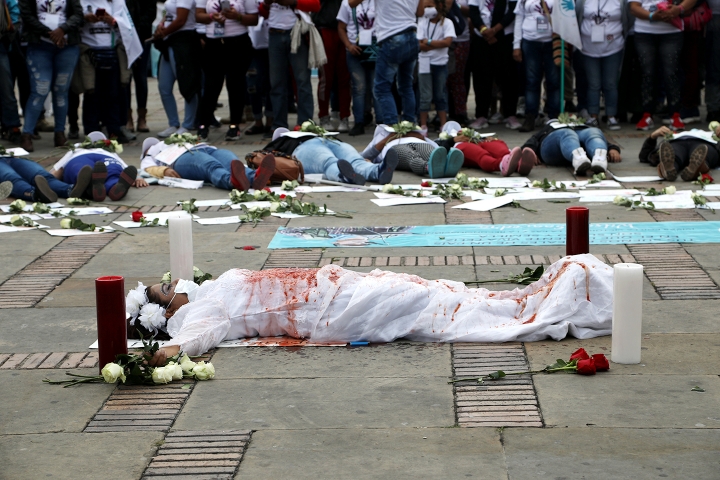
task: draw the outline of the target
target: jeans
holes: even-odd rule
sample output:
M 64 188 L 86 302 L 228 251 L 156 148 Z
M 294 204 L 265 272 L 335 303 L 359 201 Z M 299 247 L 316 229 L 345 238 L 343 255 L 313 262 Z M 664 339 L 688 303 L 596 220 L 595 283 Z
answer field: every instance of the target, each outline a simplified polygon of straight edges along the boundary
M 46 178 L 51 189 L 61 198 L 68 198 L 69 193 L 74 186 L 60 181 L 38 164 L 32 161 L 13 157 L 0 157 L 0 182 L 7 181 L 11 181 L 13 185 L 11 196 L 18 199 L 33 200 L 33 196 L 35 189 L 35 177 L 40 175 Z
M 180 124 L 177 107 L 173 91 L 173 87 L 177 78 L 174 54 L 172 47 L 168 47 L 167 56 L 162 55 L 160 60 L 158 72 L 158 87 L 162 103 L 168 119 L 169 126 L 179 128 Z M 191 102 L 185 101 L 185 106 L 184 117 L 182 127 L 189 130 L 194 129 L 195 117 L 199 102 L 199 97 L 195 96 Z
M 147 105 L 148 91 L 148 68 L 151 56 L 151 43 L 143 43 L 143 52 L 137 60 L 132 65 L 132 75 L 130 81 L 127 85 L 128 108 L 132 108 L 130 103 L 132 98 L 131 89 L 132 80 L 135 80 L 135 85 L 136 105 L 138 110 L 146 109 Z M 141 41 L 145 38 L 140 37 Z
M 120 65 L 116 49 L 109 48 L 105 49 L 93 49 L 91 53 L 95 67 L 95 89 L 84 93 L 83 104 L 83 123 L 85 134 L 101 130 L 101 122 L 107 129 L 109 135 L 120 133 L 120 127 L 126 122 L 122 122 L 124 98 L 124 94 L 120 82 Z
M 271 105 L 269 81 L 269 64 L 268 49 L 262 49 L 254 50 L 253 57 L 250 67 L 246 76 L 247 92 L 249 94 L 253 112 L 254 121 L 262 121 L 263 115 L 263 105 L 265 118 L 273 118 L 272 105 Z
M 705 98 L 708 112 L 716 113 L 720 112 L 720 55 L 717 54 L 720 52 L 720 15 L 713 15 L 711 19 L 706 25 L 705 51 L 706 69 Z
M 360 174 L 370 181 L 378 181 L 378 171 L 380 164 L 374 164 L 365 160 L 353 146 L 343 142 L 318 137 L 304 142 L 296 148 L 293 154 L 302 164 L 306 174 L 313 174 L 322 173 L 327 180 L 341 182 L 340 173 L 337 164 L 339 159 L 347 160 L 352 166 L 356 173 Z
M 231 172 L 230 168 L 232 160 L 237 160 L 237 155 L 229 150 L 206 148 L 201 147 L 193 150 L 182 155 L 175 161 L 172 167 L 182 178 L 192 180 L 202 180 L 210 183 L 217 188 L 225 190 L 231 190 L 235 188 L 231 182 Z M 251 184 L 254 179 L 255 171 L 245 166 L 245 173 Z
M 107 175 L 105 183 L 106 190 L 110 190 L 118 181 L 123 171 L 122 165 L 114 158 L 98 153 L 93 152 L 76 157 L 70 160 L 65 166 L 63 170 L 63 181 L 69 184 L 75 184 L 80 170 L 86 166 L 94 167 L 95 163 L 99 161 L 105 163 L 107 170 Z
M 413 86 L 413 77 L 419 51 L 419 46 L 415 29 L 408 29 L 380 42 L 376 64 L 375 75 L 374 93 L 380 108 L 381 117 L 379 123 L 390 125 L 397 123 L 398 119 L 398 112 L 392 92 L 392 87 L 397 78 L 398 91 L 402 101 L 402 120 L 415 121 L 416 104 Z
M 607 150 L 608 146 L 607 142 L 602 132 L 599 128 L 591 127 L 578 129 L 577 131 L 570 128 L 561 128 L 550 133 L 542 142 L 540 149 L 541 158 L 545 164 L 553 166 L 565 166 L 572 161 L 573 156 L 572 152 L 578 148 L 584 148 L 588 156 L 592 157 L 597 149 L 603 149 Z
M 20 121 L 18 113 L 18 108 L 14 90 L 14 83 L 11 69 L 9 51 L 4 43 L 0 42 L 0 106 L 2 110 L 2 118 L 1 122 L 3 128 L 8 129 L 20 126 Z
M 687 138 L 670 142 L 670 144 L 673 149 L 675 156 L 675 169 L 679 172 L 689 165 L 690 156 L 696 148 L 703 145 L 707 145 L 708 149 L 706 159 L 706 163 L 710 169 L 714 169 L 718 167 L 720 163 L 720 156 L 716 147 L 708 143 L 698 139 Z
M 297 89 L 297 124 L 301 125 L 305 121 L 313 119 L 314 106 L 311 79 L 311 72 L 308 67 L 309 45 L 307 36 L 303 36 L 302 41 L 295 55 L 290 53 L 291 43 L 290 31 L 283 32 L 269 31 L 269 71 L 271 90 L 270 94 L 274 116 L 272 130 L 281 127 L 288 128 L 288 90 L 290 71 L 288 67 L 291 66 Z
M 430 65 L 431 73 L 418 74 L 418 79 L 420 94 L 420 112 L 429 112 L 432 103 L 434 103 L 436 111 L 442 111 L 447 112 L 448 106 L 447 89 L 446 85 L 447 79 L 447 65 Z
M 43 109 L 45 99 L 52 89 L 52 97 L 54 116 L 54 132 L 64 132 L 68 108 L 68 93 L 72 77 L 79 55 L 79 49 L 77 45 L 60 48 L 47 42 L 41 41 L 29 45 L 27 52 L 27 65 L 30 78 L 31 93 L 24 110 L 24 117 L 23 133 L 32 134 Z
M 525 66 L 526 82 L 525 96 L 526 108 L 526 115 L 537 115 L 539 111 L 541 81 L 542 83 L 543 73 L 546 77 L 547 99 L 545 106 L 545 113 L 551 118 L 556 118 L 559 113 L 560 103 L 560 69 L 554 63 L 553 59 L 552 42 L 543 42 L 531 41 L 522 39 L 522 55 Z
M 590 114 L 598 115 L 600 110 L 600 95 L 601 89 L 605 100 L 605 109 L 608 117 L 616 117 L 618 110 L 618 85 L 624 52 L 622 50 L 614 54 L 605 57 L 599 58 L 584 56 L 584 61 L 588 84 L 587 97 L 587 109 Z
M 347 64 L 350 74 L 352 93 L 352 111 L 354 118 L 356 124 L 363 124 L 365 111 L 369 110 L 369 105 L 366 109 L 366 100 L 368 92 L 372 92 L 373 88 L 375 72 L 375 62 L 361 62 L 358 57 L 347 52 Z M 380 109 L 377 100 L 372 95 L 376 117 L 381 118 Z
M 657 86 L 655 80 L 657 76 L 656 61 L 660 61 L 662 66 L 662 74 L 664 90 L 667 96 L 668 110 L 670 114 L 678 112 L 681 92 L 680 65 L 680 55 L 683 43 L 683 33 L 661 34 L 634 33 L 637 53 L 642 72 L 641 94 L 644 112 L 654 113 L 655 102 L 654 100 Z

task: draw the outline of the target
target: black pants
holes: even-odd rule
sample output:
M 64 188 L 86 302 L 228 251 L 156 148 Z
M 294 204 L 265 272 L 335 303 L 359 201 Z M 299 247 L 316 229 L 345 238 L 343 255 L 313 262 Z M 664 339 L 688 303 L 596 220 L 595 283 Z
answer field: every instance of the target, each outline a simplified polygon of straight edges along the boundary
M 215 108 L 224 83 L 226 78 L 229 101 L 230 123 L 236 125 L 241 123 L 245 103 L 246 89 L 246 74 L 253 57 L 252 44 L 247 33 L 239 36 L 216 39 L 207 38 L 203 52 L 205 59 L 205 83 L 197 114 L 197 124 L 207 126 L 212 123 Z
M 706 161 L 710 169 L 717 168 L 720 164 L 720 155 L 716 146 L 698 139 L 684 139 L 670 142 L 671 145 L 675 154 L 675 167 L 678 172 L 682 171 L 689 163 L 690 156 L 696 147 L 703 145 L 707 145 L 708 149 Z
M 502 93 L 501 112 L 505 117 L 516 115 L 518 96 L 516 67 L 512 56 L 513 52 L 513 36 L 500 33 L 496 36 L 497 42 L 490 46 L 486 40 L 472 32 L 470 55 L 468 65 L 472 71 L 472 82 L 475 93 L 476 105 L 475 117 L 488 117 L 492 93 L 493 82 L 497 84 Z
M 92 49 L 92 56 L 95 67 L 95 89 L 84 93 L 82 115 L 85 134 L 100 130 L 100 123 L 106 127 L 110 135 L 120 133 L 120 128 L 123 123 L 123 111 L 126 107 L 124 90 L 121 86 L 119 62 L 116 49 Z

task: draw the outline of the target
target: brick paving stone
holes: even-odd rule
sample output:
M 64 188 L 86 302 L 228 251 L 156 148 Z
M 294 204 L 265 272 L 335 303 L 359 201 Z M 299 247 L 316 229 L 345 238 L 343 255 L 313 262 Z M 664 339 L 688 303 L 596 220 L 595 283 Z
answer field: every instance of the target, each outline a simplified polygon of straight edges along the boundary
M 463 256 L 461 257 L 462 265 L 474 265 L 475 263 L 475 261 L 474 256 L 470 255 L 466 255 L 468 256 Z
M 544 256 L 540 255 L 532 255 L 533 260 L 533 264 L 538 265 L 540 265 L 547 264 L 547 261 Z
M 59 367 L 65 369 L 70 368 L 74 368 L 78 367 L 87 354 L 87 352 L 80 353 L 73 353 L 68 356 Z
M 620 256 L 622 260 L 623 263 L 636 263 L 634 256 L 629 254 L 621 254 Z
M 21 368 L 24 369 L 33 369 L 39 366 L 51 353 L 35 353 L 31 354 L 23 364 Z
M 387 266 L 389 258 L 387 257 L 376 257 L 375 260 L 375 266 Z
M 358 257 L 349 257 L 351 258 L 347 258 L 345 265 L 345 266 L 350 267 L 358 267 L 359 265 L 360 258 Z
M 332 264 L 334 265 L 338 265 L 342 266 L 344 263 L 345 259 L 343 258 L 333 258 L 332 260 Z
M 322 267 L 330 264 L 332 260 L 331 258 L 325 258 L 321 259 L 318 265 L 320 267 Z
M 490 264 L 495 265 L 502 265 L 504 264 L 502 256 L 490 256 L 489 258 Z
M 0 367 L 9 357 L 10 359 L 11 354 L 0 354 Z
M 404 265 L 407 266 L 414 266 L 419 265 L 417 257 L 402 257 Z
M 532 257 L 529 255 L 520 255 L 522 256 L 518 256 L 518 260 L 519 264 L 524 265 L 531 265 L 533 264 Z
M 417 265 L 420 266 L 429 266 L 430 264 L 430 257 L 424 256 L 418 256 L 417 259 Z
M 388 260 L 388 266 L 400 266 L 402 257 L 389 257 Z
M 489 264 L 489 260 L 487 256 L 477 256 L 476 254 L 475 259 L 475 264 L 478 265 L 485 265 Z
M 563 257 L 559 255 L 549 255 L 548 258 L 548 260 L 551 264 L 561 260 Z
M 446 265 L 446 261 L 445 256 L 433 256 L 432 259 L 432 264 L 436 266 L 442 266 Z
M 12 354 L 1 366 L 0 364 L 0 369 L 13 369 L 18 367 L 30 354 L 23 354 L 17 353 L 19 354 Z
M 78 366 L 80 368 L 90 368 L 96 366 L 98 362 L 99 358 L 98 353 L 96 352 L 90 352 L 80 363 Z
M 360 261 L 360 265 L 361 267 L 365 267 L 372 266 L 373 258 L 371 257 L 361 257 Z
M 504 264 L 509 265 L 517 265 L 518 263 L 518 259 L 514 256 L 502 256 Z
M 459 260 L 457 256 L 446 256 L 445 259 L 445 264 L 451 266 L 455 266 L 460 264 Z

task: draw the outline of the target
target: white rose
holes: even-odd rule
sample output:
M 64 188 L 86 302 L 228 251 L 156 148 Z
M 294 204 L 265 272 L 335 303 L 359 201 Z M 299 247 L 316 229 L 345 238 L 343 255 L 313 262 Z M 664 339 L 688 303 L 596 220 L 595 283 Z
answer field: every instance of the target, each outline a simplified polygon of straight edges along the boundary
M 253 195 L 255 199 L 259 199 L 260 198 L 264 195 L 265 192 L 262 190 L 256 190 Z
M 403 127 L 412 127 L 414 124 L 412 122 L 408 121 L 403 121 L 399 124 Z
M 302 123 L 301 127 L 303 130 L 309 128 L 313 126 L 312 122 L 308 121 L 306 121 Z
M 138 318 L 142 326 L 149 330 L 156 332 L 158 328 L 163 327 L 165 324 L 166 320 L 164 316 L 166 310 L 159 305 L 154 303 L 148 303 L 142 307 Z
M 113 145 L 115 153 L 120 154 L 123 152 L 123 148 L 121 144 L 119 144 L 116 140 L 112 140 L 111 143 Z
M 382 187 L 382 191 L 383 193 L 387 193 L 395 189 L 394 185 L 390 184 L 387 184 Z
M 708 127 L 711 132 L 714 132 L 719 126 L 720 128 L 720 122 L 716 121 L 712 121 L 711 123 L 710 121 L 709 127 Z
M 444 140 L 448 140 L 448 139 L 452 138 L 451 134 L 446 132 L 442 132 L 441 134 L 440 132 L 440 139 Z
M 18 209 L 19 210 L 24 210 L 26 206 L 26 202 L 22 200 L 19 199 L 14 201 L 10 204 L 10 207 L 14 207 Z
M 197 364 L 190 359 L 187 355 L 188 354 L 184 354 L 179 360 L 179 364 L 184 372 L 188 374 L 191 374 L 193 369 Z
M 214 378 L 215 374 L 215 370 L 213 365 L 209 362 L 204 362 L 202 361 L 197 363 L 195 367 L 193 368 L 192 373 L 197 380 L 208 380 Z
M 147 297 L 145 293 L 145 286 L 140 282 L 138 282 L 138 287 L 134 289 L 129 292 L 126 298 L 126 313 L 131 317 L 135 317 L 139 314 L 140 310 L 148 301 Z
M 691 193 L 691 198 L 694 200 L 698 199 L 702 196 L 700 195 L 695 193 Z
M 180 364 L 173 362 L 169 362 L 165 367 L 172 376 L 172 380 L 182 380 L 183 376 L 183 370 Z
M 161 283 L 170 283 L 171 281 L 171 272 L 169 271 L 165 273 L 161 279 Z
M 664 189 L 666 195 L 671 195 L 675 194 L 677 190 L 676 187 L 672 186 L 669 186 Z
M 152 375 L 152 379 L 154 383 L 159 384 L 165 384 L 170 383 L 173 379 L 173 372 L 169 369 L 165 367 L 158 367 L 153 370 Z
M 101 373 L 106 383 L 115 383 L 120 378 L 124 384 L 126 378 L 123 367 L 115 363 L 108 363 L 102 369 Z
M 278 202 L 272 202 L 270 208 L 270 212 L 277 212 L 280 207 L 280 203 Z
M 624 203 L 626 198 L 621 195 L 618 195 L 613 199 L 613 203 L 617 205 L 620 205 Z
M 13 226 L 22 226 L 23 224 L 23 220 L 21 216 L 19 215 L 15 215 L 11 217 L 10 222 Z
M 60 221 L 60 225 L 62 229 L 71 229 L 72 227 L 72 219 L 68 218 L 65 218 Z

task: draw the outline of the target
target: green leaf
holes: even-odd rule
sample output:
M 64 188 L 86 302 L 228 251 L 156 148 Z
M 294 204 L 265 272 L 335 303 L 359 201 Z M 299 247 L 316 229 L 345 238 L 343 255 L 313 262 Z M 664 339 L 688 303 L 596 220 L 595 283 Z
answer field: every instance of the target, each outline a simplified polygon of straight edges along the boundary
M 498 371 L 488 374 L 488 377 L 493 380 L 497 380 L 506 376 L 505 372 L 498 370 Z
M 692 391 L 700 392 L 704 392 L 706 391 L 702 388 L 698 386 L 694 386 L 691 390 Z

